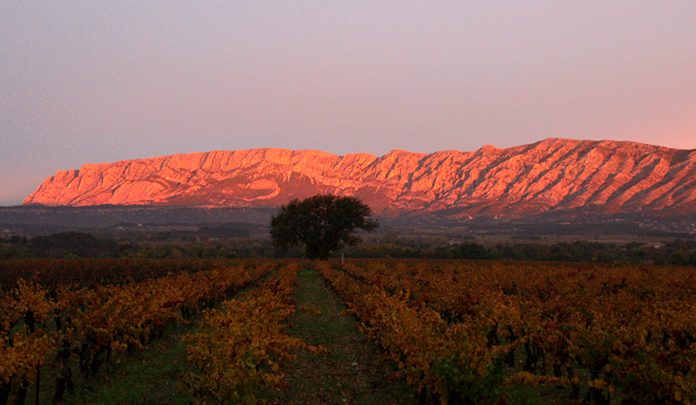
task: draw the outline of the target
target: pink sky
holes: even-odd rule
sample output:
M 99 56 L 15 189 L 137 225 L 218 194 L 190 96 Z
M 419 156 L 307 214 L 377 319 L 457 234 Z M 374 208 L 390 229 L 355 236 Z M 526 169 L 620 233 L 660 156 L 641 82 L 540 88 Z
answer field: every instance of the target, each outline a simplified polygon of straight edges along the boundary
M 533 1 L 437 2 L 284 2 L 96 1 L 0 2 L 0 205 L 15 204 L 58 169 L 75 168 L 85 163 L 205 150 L 274 147 L 321 149 L 336 153 L 364 151 L 379 154 L 395 148 L 426 152 L 447 149 L 473 150 L 484 144 L 507 146 L 533 142 L 548 137 L 631 140 L 687 149 L 696 148 L 696 1 L 629 1 L 537 2 Z

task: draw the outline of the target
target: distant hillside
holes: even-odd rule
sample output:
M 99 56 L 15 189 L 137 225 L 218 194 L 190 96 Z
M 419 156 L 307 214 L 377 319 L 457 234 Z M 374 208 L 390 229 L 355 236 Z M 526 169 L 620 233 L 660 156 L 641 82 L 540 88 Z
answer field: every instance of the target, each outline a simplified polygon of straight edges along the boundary
M 576 212 L 604 214 L 651 213 L 662 215 L 688 215 L 696 213 L 696 150 L 680 150 L 630 142 L 547 139 L 533 144 L 501 149 L 487 145 L 474 152 L 446 151 L 427 154 L 395 150 L 379 157 L 368 154 L 351 154 L 340 156 L 319 151 L 274 149 L 259 149 L 197 153 L 97 164 L 86 164 L 78 170 L 60 171 L 45 181 L 23 203 L 53 206 L 135 205 L 211 207 L 276 207 L 293 199 L 324 193 L 359 196 L 382 215 L 436 213 L 449 217 L 521 217 L 545 213 Z

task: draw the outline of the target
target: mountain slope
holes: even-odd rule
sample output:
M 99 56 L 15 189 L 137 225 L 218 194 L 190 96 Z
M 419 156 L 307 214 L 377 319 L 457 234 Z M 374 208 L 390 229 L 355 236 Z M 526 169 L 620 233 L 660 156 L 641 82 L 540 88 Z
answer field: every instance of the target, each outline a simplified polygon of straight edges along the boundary
M 310 150 L 258 149 L 184 154 L 153 158 L 85 165 L 78 170 L 60 171 L 46 180 L 25 200 L 24 204 L 85 206 L 94 205 L 134 205 L 275 207 L 297 197 L 301 198 L 320 193 L 333 193 L 358 196 L 370 204 L 377 213 L 391 214 L 425 211 L 442 211 L 455 216 L 503 215 L 514 216 L 581 209 L 602 213 L 650 212 L 679 214 L 696 212 L 696 150 L 679 150 L 630 142 L 547 139 L 536 143 L 503 149 L 487 146 L 473 152 L 447 151 L 426 154 L 395 150 L 379 157 L 368 154 L 349 154 L 341 156 Z

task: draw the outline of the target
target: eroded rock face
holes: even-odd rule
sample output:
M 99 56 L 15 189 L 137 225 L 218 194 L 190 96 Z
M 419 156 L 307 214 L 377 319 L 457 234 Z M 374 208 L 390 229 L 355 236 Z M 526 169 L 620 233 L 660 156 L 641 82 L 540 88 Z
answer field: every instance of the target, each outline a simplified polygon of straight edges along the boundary
M 651 212 L 696 213 L 696 150 L 679 150 L 630 142 L 547 139 L 537 143 L 503 149 L 487 146 L 473 152 L 447 151 L 425 154 L 396 150 L 379 157 L 367 154 L 351 154 L 340 156 L 318 151 L 274 149 L 258 149 L 185 154 L 117 162 L 85 165 L 78 170 L 60 171 L 43 182 L 23 203 L 28 204 L 84 206 L 97 205 L 159 205 L 261 207 L 279 206 L 293 199 L 324 193 L 358 196 L 372 206 L 377 214 L 395 214 L 414 211 L 447 211 L 460 216 L 495 215 L 515 216 L 581 208 L 608 213 Z

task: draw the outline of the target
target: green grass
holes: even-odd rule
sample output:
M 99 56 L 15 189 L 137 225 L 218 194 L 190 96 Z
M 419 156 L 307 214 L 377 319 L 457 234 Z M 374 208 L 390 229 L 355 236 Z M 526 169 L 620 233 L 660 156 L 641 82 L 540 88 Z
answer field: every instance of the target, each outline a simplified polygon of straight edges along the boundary
M 180 379 L 191 369 L 186 357 L 186 347 L 182 340 L 183 335 L 197 330 L 195 321 L 193 325 L 178 325 L 170 327 L 162 338 L 129 356 L 120 356 L 119 361 L 105 364 L 97 376 L 85 382 L 79 375 L 76 365 L 72 368 L 76 378 L 74 395 L 66 395 L 65 404 L 188 404 L 193 402 L 193 398 L 189 393 L 178 386 Z M 259 282 L 253 282 L 238 292 L 236 296 L 241 296 L 255 289 Z M 53 385 L 42 390 L 42 403 L 52 396 Z M 275 270 L 263 277 L 260 282 L 274 276 Z
M 299 272 L 295 294 L 296 310 L 289 320 L 288 333 L 301 338 L 309 343 L 326 347 L 328 352 L 320 354 L 299 352 L 295 359 L 283 366 L 288 387 L 265 392 L 271 403 L 318 404 L 404 404 L 415 403 L 413 390 L 401 381 L 388 378 L 395 370 L 384 361 L 381 351 L 359 330 L 357 320 L 347 312 L 343 302 L 328 288 L 316 270 L 304 269 Z M 181 339 L 183 335 L 196 330 L 196 324 L 192 326 L 175 325 L 168 328 L 163 337 L 131 355 L 119 355 L 111 362 L 103 365 L 98 375 L 85 381 L 80 375 L 76 364 L 72 365 L 75 383 L 75 393 L 65 395 L 64 404 L 188 404 L 193 402 L 192 396 L 178 386 L 183 375 L 191 369 L 186 359 L 186 348 Z M 42 378 L 41 403 L 50 403 L 54 388 L 52 371 L 47 368 Z M 26 403 L 33 403 L 34 387 L 32 385 Z
M 186 360 L 186 348 L 180 338 L 185 331 L 182 327 L 170 331 L 161 339 L 149 346 L 128 357 L 124 357 L 120 363 L 105 365 L 98 376 L 91 381 L 77 386 L 74 395 L 69 395 L 66 399 L 65 404 L 184 404 L 191 403 L 193 399 L 188 393 L 179 389 L 177 384 L 183 374 L 188 371 L 189 366 Z
M 74 389 L 72 393 L 66 391 L 62 403 L 69 404 L 186 404 L 192 402 L 192 397 L 185 392 L 178 390 L 177 384 L 181 376 L 189 370 L 186 358 L 186 348 L 180 338 L 192 328 L 182 325 L 173 325 L 168 327 L 162 337 L 130 355 L 122 354 L 115 354 L 111 361 L 103 364 L 96 375 L 86 378 L 80 372 L 75 356 L 71 359 L 70 366 L 73 376 Z M 50 363 L 41 368 L 40 404 L 52 403 L 56 386 L 55 381 L 58 372 L 57 365 Z M 36 384 L 30 384 L 25 404 L 35 404 Z
M 322 278 L 315 270 L 304 269 L 299 272 L 295 297 L 297 308 L 290 320 L 289 334 L 302 338 L 308 343 L 322 345 L 328 349 L 328 353 L 320 354 L 298 353 L 297 358 L 285 366 L 289 387 L 278 393 L 274 402 L 304 404 L 346 403 L 369 404 L 406 404 L 415 402 L 412 390 L 402 382 L 388 379 L 393 370 L 383 361 L 381 352 L 359 331 L 358 324 L 354 317 L 345 313 L 345 307 L 338 297 L 326 287 Z

